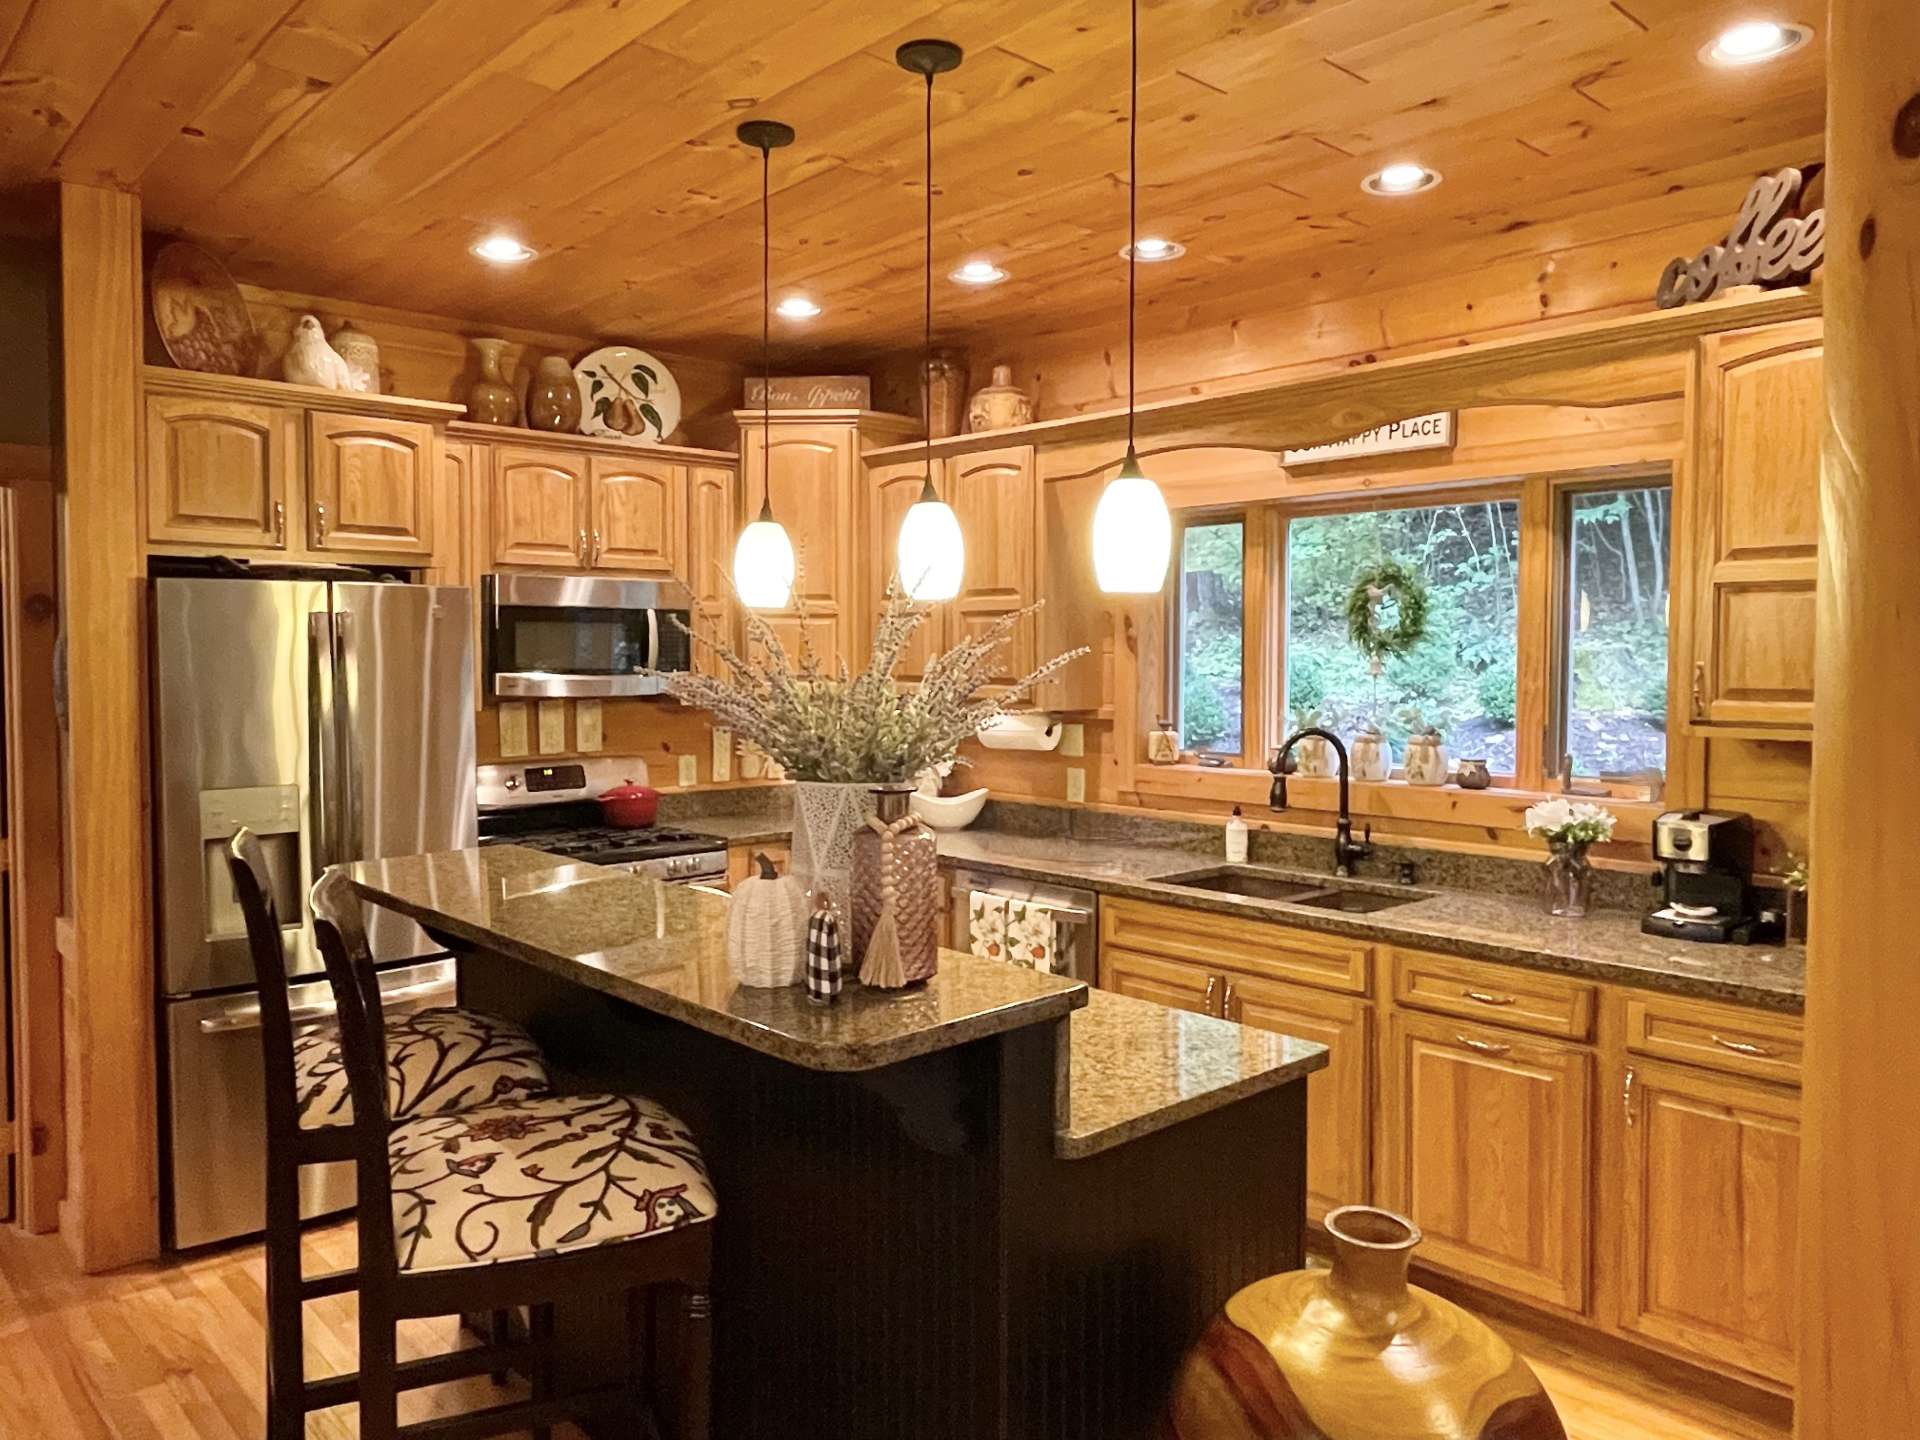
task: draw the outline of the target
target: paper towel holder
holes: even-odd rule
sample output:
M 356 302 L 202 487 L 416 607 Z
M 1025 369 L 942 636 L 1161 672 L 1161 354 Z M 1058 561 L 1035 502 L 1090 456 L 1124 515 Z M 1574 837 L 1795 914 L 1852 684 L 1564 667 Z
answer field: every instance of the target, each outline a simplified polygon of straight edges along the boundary
M 1007 714 L 977 730 L 976 735 L 980 743 L 987 748 L 996 749 L 1046 752 L 1058 749 L 1064 728 L 1062 722 L 1049 715 L 1037 713 Z

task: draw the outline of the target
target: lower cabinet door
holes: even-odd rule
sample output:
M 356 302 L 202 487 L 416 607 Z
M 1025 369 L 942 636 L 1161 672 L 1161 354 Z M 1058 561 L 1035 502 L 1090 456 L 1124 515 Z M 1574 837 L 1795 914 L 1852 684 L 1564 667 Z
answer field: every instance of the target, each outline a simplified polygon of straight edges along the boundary
M 1136 954 L 1104 947 L 1099 960 L 1102 988 L 1175 1009 L 1210 1015 L 1220 1015 L 1221 977 L 1201 966 Z
M 1252 1027 L 1291 1035 L 1329 1046 L 1329 1066 L 1308 1078 L 1308 1214 L 1315 1222 L 1338 1206 L 1368 1203 L 1371 1195 L 1372 1131 L 1372 1007 L 1353 998 L 1251 977 L 1228 976 L 1224 992 L 1224 1018 Z
M 1590 1241 L 1592 1052 L 1579 1045 L 1397 1010 L 1391 1015 L 1383 1068 L 1381 1203 L 1408 1215 L 1426 1235 L 1418 1258 L 1441 1269 L 1577 1312 L 1586 1307 Z
M 1795 1370 L 1795 1309 L 1800 1097 L 1787 1088 L 1670 1065 L 1635 1061 L 1620 1078 L 1625 1114 L 1625 1198 L 1620 1322 L 1623 1328 L 1780 1381 L 1792 1382 Z

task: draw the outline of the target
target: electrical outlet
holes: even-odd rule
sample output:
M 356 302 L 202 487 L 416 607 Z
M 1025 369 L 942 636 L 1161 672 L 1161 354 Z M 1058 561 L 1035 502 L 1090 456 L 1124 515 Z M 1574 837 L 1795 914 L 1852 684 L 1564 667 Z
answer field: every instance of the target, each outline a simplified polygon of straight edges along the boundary
M 1084 803 L 1086 796 L 1086 769 L 1079 767 L 1070 767 L 1066 770 L 1067 800 L 1071 803 Z
M 541 755 L 556 755 L 564 752 L 566 748 L 566 718 L 567 704 L 565 700 L 554 699 L 538 701 L 537 712 L 538 748 Z
M 1085 753 L 1084 725 L 1079 723 L 1070 723 L 1063 726 L 1059 753 L 1064 757 L 1071 758 L 1083 757 Z
M 678 784 L 683 787 L 691 787 L 698 783 L 697 757 L 690 755 L 683 755 L 678 758 Z
M 528 756 L 530 747 L 527 705 L 523 702 L 501 702 L 498 707 L 499 751 L 503 760 Z
M 603 749 L 604 735 L 602 702 L 597 699 L 583 699 L 575 702 L 575 740 L 577 750 L 581 753 L 598 753 Z
M 712 754 L 711 765 L 712 780 L 717 783 L 728 782 L 732 775 L 733 741 L 732 731 L 727 728 L 715 728 L 711 733 Z

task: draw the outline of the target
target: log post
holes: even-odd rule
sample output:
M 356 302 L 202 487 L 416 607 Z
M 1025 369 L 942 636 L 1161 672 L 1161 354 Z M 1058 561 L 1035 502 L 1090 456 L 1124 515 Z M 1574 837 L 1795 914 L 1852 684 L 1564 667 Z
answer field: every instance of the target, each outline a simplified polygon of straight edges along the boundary
M 1823 466 L 1817 654 L 1818 714 L 1812 801 L 1813 919 L 1804 1109 L 1797 1419 L 1800 1440 L 1844 1440 L 1920 1433 L 1920 1229 L 1914 1210 L 1920 1187 L 1920 1034 L 1920 946 L 1912 913 L 1920 862 L 1920 831 L 1906 787 L 1920 771 L 1920 241 L 1920 8 L 1911 0 L 1834 0 L 1830 7 L 1825 352 L 1830 425 Z

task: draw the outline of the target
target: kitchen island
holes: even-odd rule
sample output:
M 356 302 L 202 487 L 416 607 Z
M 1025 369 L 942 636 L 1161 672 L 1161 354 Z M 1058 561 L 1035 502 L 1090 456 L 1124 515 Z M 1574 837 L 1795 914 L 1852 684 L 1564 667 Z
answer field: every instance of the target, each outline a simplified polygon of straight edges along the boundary
M 369 901 L 412 917 L 461 954 L 462 1001 L 528 1024 L 568 1088 L 635 1088 L 673 1107 L 700 1135 L 721 1201 L 715 1233 L 713 1434 L 731 1439 L 800 1435 L 964 1440 L 1149 1436 L 1178 1356 L 1222 1300 L 1254 1278 L 1301 1264 L 1305 1201 L 1305 1077 L 1327 1063 L 1322 1046 L 1088 989 L 1083 983 L 947 951 L 928 985 L 894 995 L 853 987 L 838 1006 L 813 1007 L 799 990 L 747 991 L 733 984 L 725 959 L 726 898 L 507 846 L 356 864 L 352 880 Z M 561 1318 L 561 1345 L 591 1369 L 604 1323 L 583 1313 Z

